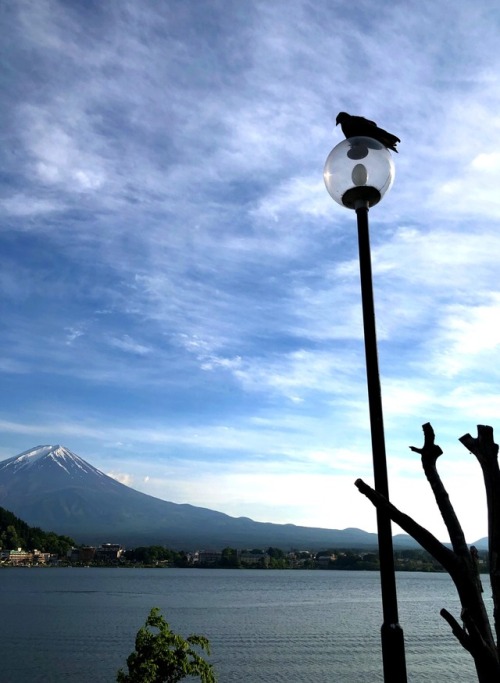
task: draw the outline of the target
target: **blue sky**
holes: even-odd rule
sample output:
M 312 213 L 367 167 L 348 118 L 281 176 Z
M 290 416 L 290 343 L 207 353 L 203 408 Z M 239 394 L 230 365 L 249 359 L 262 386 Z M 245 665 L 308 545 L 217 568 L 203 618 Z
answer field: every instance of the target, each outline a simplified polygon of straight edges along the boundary
M 89 1 L 19 0 L 3 9 L 1 116 L 3 168 L 0 181 L 1 334 L 0 459 L 40 444 L 63 444 L 99 468 L 141 491 L 175 502 L 186 502 L 257 520 L 337 528 L 376 529 L 374 510 L 352 485 L 357 476 L 373 482 L 364 359 L 355 214 L 332 202 L 321 175 L 326 156 L 343 137 L 334 120 L 340 110 L 369 117 L 401 138 L 393 189 L 369 214 L 391 498 L 444 540 L 447 536 L 412 445 L 422 446 L 421 424 L 431 420 L 444 451 L 439 468 L 470 542 L 487 533 L 480 466 L 456 439 L 480 423 L 500 427 L 500 290 L 497 267 L 500 250 L 500 9 L 495 1 L 440 3 L 405 0 L 378 3 L 337 0 L 191 0 L 105 3 Z

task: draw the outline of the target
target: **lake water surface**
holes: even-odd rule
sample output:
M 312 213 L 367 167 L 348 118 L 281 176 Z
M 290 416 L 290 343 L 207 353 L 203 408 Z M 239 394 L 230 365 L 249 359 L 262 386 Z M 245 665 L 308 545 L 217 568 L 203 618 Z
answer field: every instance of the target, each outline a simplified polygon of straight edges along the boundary
M 174 631 L 184 635 L 199 633 L 208 637 L 219 682 L 359 683 L 383 681 L 380 648 L 381 605 L 379 575 L 375 572 L 336 571 L 66 568 L 15 568 L 0 570 L 0 682 L 5 683 L 45 682 L 50 683 L 112 683 L 134 645 L 134 636 L 153 606 L 158 606 Z M 410 683 L 476 681 L 472 659 L 457 643 L 438 611 L 444 606 L 459 619 L 460 607 L 452 580 L 445 574 L 397 573 L 400 622 L 405 635 L 408 676 Z

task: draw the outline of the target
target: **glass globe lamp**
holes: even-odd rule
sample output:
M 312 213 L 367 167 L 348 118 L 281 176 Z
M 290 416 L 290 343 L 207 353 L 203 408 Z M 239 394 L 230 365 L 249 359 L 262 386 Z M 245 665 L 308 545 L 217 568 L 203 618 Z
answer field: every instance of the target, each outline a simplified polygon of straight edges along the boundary
M 385 146 L 376 140 L 369 137 L 358 136 L 346 139 L 334 147 L 327 158 L 324 168 L 324 181 L 329 194 L 340 205 L 351 209 L 355 209 L 361 206 L 370 207 L 378 203 L 394 182 L 394 164 L 390 153 Z

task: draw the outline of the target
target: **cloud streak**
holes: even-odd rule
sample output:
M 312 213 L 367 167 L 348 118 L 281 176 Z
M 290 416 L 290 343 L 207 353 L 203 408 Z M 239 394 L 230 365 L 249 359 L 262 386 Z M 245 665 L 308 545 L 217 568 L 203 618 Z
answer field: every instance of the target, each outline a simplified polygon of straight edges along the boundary
M 394 188 L 370 214 L 379 347 L 392 491 L 416 505 L 418 472 L 406 448 L 428 419 L 448 444 L 479 422 L 495 421 L 498 353 L 499 162 L 498 11 L 493 2 L 447 8 L 398 1 L 384 7 L 367 23 L 368 4 L 301 0 L 223 5 L 203 1 L 153 7 L 129 0 L 119 6 L 22 0 L 6 12 L 6 85 L 2 99 L 5 163 L 0 189 L 3 326 L 1 341 L 3 456 L 8 457 L 41 441 L 60 441 L 107 472 L 118 472 L 158 495 L 262 519 L 373 529 L 373 517 L 347 482 L 368 474 L 371 462 L 354 215 L 332 203 L 322 185 L 322 168 L 328 152 L 341 138 L 333 120 L 340 109 L 371 117 L 402 138 Z M 468 524 L 473 540 L 486 532 L 482 505 Z M 175 463 L 175 483 L 167 487 L 163 463 Z M 300 505 L 300 476 L 308 482 Z

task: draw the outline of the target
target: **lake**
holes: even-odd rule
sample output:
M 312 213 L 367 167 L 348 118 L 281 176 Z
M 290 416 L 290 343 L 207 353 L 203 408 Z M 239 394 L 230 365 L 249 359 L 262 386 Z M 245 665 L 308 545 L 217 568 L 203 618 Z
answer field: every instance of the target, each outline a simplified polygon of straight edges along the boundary
M 380 628 L 382 620 L 379 577 L 377 572 L 338 571 L 82 568 L 7 568 L 0 570 L 0 680 L 4 683 L 88 683 L 112 683 L 133 647 L 135 635 L 153 606 L 158 606 L 173 630 L 185 636 L 195 632 L 209 637 L 219 683 L 242 681 L 246 683 L 275 682 L 300 683 L 313 682 L 372 683 L 383 680 L 380 647 Z M 447 574 L 397 573 L 400 622 L 405 636 L 408 679 L 411 683 L 429 682 L 452 683 L 477 680 L 472 659 L 458 644 L 438 611 L 444 606 L 459 619 L 460 607 L 453 583 Z

